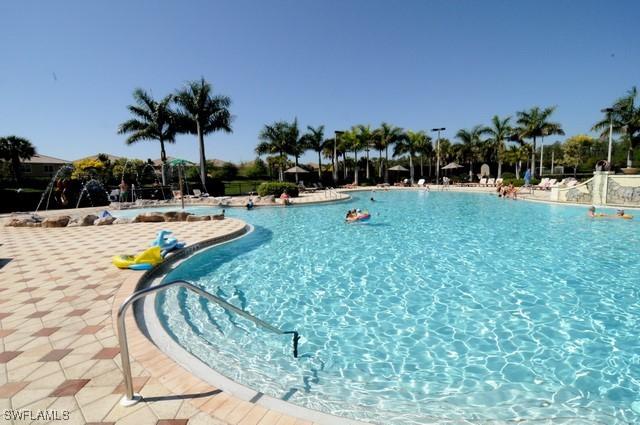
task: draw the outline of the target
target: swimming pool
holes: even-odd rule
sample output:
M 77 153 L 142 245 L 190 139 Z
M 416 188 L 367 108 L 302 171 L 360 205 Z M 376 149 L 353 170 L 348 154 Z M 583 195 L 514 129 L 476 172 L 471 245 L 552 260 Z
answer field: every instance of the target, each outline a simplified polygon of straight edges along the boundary
M 184 278 L 283 329 L 297 329 L 302 336 L 299 360 L 291 356 L 290 338 L 265 333 L 254 325 L 182 290 L 171 290 L 157 298 L 156 308 L 161 322 L 176 341 L 208 365 L 240 383 L 292 403 L 338 415 L 383 424 L 412 424 L 467 420 L 471 423 L 524 420 L 539 423 L 620 424 L 639 423 L 640 417 L 629 408 L 640 392 L 640 227 L 638 220 L 589 220 L 582 208 L 504 200 L 482 194 L 405 192 L 375 193 L 376 202 L 369 201 L 369 193 L 356 194 L 352 201 L 333 205 L 246 210 L 228 209 L 228 215 L 239 217 L 254 225 L 255 231 L 242 239 L 197 254 L 180 265 L 165 279 Z M 344 224 L 343 219 L 347 208 L 367 208 L 374 215 L 368 224 Z

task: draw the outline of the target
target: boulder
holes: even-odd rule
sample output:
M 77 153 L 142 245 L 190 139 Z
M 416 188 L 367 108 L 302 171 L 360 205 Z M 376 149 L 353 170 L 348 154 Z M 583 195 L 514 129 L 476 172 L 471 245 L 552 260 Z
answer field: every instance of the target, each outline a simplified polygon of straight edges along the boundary
M 42 221 L 35 217 L 17 217 L 15 218 L 11 218 L 4 226 L 17 227 L 40 227 Z
M 79 218 L 78 222 L 80 226 L 89 226 L 94 224 L 94 223 L 98 218 L 98 216 L 93 214 L 89 214 Z
M 224 214 L 219 214 L 215 215 L 211 215 L 211 220 L 224 220 L 225 217 Z
M 66 215 L 62 215 L 58 216 L 46 217 L 42 223 L 42 227 L 66 227 L 69 222 L 71 219 L 71 217 Z
M 211 217 L 207 215 L 203 216 L 191 215 L 189 215 L 186 219 L 187 222 L 206 221 L 210 221 L 211 219 Z
M 163 213 L 163 214 L 165 218 L 165 221 L 169 222 L 182 221 L 187 221 L 188 217 L 194 215 L 185 211 L 170 211 Z
M 97 218 L 99 219 L 95 220 L 94 225 L 100 226 L 101 225 L 111 225 L 116 219 L 115 217 L 111 216 L 105 216 L 107 217 Z
M 142 222 L 164 222 L 165 220 L 165 216 L 160 213 L 149 212 L 149 213 L 140 214 L 134 218 L 133 222 L 135 223 Z
M 132 219 L 128 218 L 120 217 L 121 218 L 116 218 L 113 224 L 127 224 L 132 222 Z

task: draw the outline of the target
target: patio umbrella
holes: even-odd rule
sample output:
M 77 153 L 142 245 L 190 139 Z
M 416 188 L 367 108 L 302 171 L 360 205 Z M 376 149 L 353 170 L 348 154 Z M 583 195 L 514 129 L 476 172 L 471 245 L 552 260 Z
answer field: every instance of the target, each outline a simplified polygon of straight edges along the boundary
M 285 171 L 285 173 L 295 173 L 296 184 L 298 181 L 298 174 L 301 173 L 309 173 L 309 171 L 308 171 L 303 168 L 298 166 L 293 166 L 295 167 L 290 168 Z
M 463 166 L 458 164 L 454 162 L 450 163 L 445 166 L 441 168 L 444 170 L 445 169 L 452 169 L 463 168 Z
M 405 172 L 410 171 L 404 167 L 400 165 L 396 165 L 396 166 L 389 168 L 389 171 L 399 171 L 397 172 L 403 171 Z
M 178 168 L 179 184 L 181 199 L 181 206 L 184 210 L 184 204 L 183 181 L 183 177 L 182 173 L 184 165 L 190 165 L 194 164 L 189 161 L 182 159 L 176 158 L 169 161 L 169 165 L 173 167 L 174 166 Z

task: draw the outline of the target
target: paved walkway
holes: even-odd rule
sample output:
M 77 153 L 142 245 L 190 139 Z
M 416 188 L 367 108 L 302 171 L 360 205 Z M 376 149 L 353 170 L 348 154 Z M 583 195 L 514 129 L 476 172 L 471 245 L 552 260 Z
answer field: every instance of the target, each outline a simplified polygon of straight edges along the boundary
M 141 272 L 115 269 L 110 263 L 111 256 L 120 253 L 134 253 L 146 248 L 160 228 L 171 229 L 176 237 L 189 243 L 231 233 L 244 227 L 244 222 L 228 218 L 223 221 L 152 223 L 66 228 L 0 228 L 0 424 L 47 423 L 47 420 L 22 419 L 5 421 L 5 409 L 12 411 L 29 410 L 33 416 L 43 410 L 60 415 L 69 412 L 65 424 L 106 423 L 145 425 L 150 424 L 213 424 L 272 425 L 311 424 L 237 399 L 192 377 L 160 352 L 129 324 L 135 390 L 143 394 L 146 400 L 126 409 L 119 405 L 123 390 L 119 351 L 113 320 L 113 308 L 133 289 Z

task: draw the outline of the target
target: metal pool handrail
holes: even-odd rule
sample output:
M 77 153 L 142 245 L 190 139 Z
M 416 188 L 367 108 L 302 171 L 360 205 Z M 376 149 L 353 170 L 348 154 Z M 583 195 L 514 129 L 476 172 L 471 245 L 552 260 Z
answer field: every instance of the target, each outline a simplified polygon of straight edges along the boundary
M 140 395 L 134 393 L 132 381 L 131 368 L 129 356 L 125 322 L 125 314 L 129 306 L 136 301 L 152 293 L 163 291 L 171 287 L 178 286 L 190 290 L 198 295 L 216 303 L 226 310 L 232 311 L 261 327 L 274 333 L 281 335 L 292 334 L 293 352 L 294 358 L 298 358 L 298 349 L 299 335 L 297 331 L 283 331 L 270 324 L 263 321 L 217 296 L 207 292 L 200 288 L 184 280 L 175 280 L 140 290 L 132 294 L 123 302 L 118 311 L 117 317 L 118 335 L 126 394 L 121 401 L 121 404 L 127 406 L 135 404 L 141 399 Z

